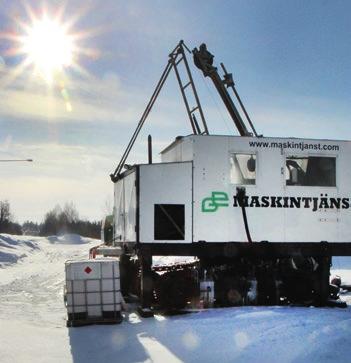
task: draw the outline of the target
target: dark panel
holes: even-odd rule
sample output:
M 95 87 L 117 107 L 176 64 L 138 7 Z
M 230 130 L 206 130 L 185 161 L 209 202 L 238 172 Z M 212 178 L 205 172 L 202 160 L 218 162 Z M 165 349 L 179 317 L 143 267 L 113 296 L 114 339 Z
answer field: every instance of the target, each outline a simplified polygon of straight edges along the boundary
M 154 240 L 184 240 L 185 228 L 185 208 L 183 204 L 154 204 Z

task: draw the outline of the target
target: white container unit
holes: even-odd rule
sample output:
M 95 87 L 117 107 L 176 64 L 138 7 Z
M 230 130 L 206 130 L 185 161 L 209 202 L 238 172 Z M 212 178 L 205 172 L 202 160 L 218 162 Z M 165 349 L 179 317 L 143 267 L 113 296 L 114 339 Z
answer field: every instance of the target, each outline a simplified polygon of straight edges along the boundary
M 190 135 L 178 139 L 161 153 L 162 163 L 140 164 L 125 172 L 115 184 L 114 239 L 116 244 L 132 246 L 137 243 L 179 243 L 189 244 L 201 241 L 212 243 L 247 240 L 241 209 L 237 199 L 237 187 L 245 188 L 247 197 L 245 201 L 251 236 L 254 241 L 284 242 L 342 242 L 349 241 L 351 218 L 351 170 L 350 166 L 351 142 L 330 140 L 203 135 Z
M 67 326 L 79 325 L 92 322 L 121 322 L 121 299 L 120 284 L 119 261 L 115 258 L 102 258 L 100 259 L 74 261 L 67 261 L 65 264 L 66 280 L 65 293 L 65 298 L 68 316 Z

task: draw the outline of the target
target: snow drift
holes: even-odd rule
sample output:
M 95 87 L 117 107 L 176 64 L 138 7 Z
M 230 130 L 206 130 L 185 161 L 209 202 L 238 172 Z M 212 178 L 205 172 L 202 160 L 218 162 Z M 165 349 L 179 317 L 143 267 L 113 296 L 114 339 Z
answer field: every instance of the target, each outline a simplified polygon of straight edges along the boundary
M 71 244 L 75 245 L 80 244 L 86 244 L 94 240 L 87 238 L 85 238 L 75 234 L 67 234 L 60 236 L 39 237 L 21 236 L 17 236 L 5 234 L 0 234 L 0 267 L 8 266 L 15 263 L 33 253 L 44 248 L 50 243 L 53 244 Z

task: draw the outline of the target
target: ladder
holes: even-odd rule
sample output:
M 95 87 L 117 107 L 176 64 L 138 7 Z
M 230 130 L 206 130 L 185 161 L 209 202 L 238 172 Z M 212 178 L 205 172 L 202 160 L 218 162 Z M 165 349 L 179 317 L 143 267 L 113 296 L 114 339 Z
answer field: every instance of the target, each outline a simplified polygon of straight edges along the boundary
M 181 40 L 173 52 L 169 55 L 171 63 L 175 72 L 176 76 L 180 89 L 187 112 L 192 129 L 194 134 L 209 134 L 208 129 L 201 105 L 196 89 L 185 53 L 185 50 L 191 54 L 191 52 L 186 46 L 182 40 Z M 187 78 L 185 84 L 182 80 L 178 67 L 182 61 L 183 62 L 186 70 L 186 76 Z M 192 108 L 189 104 L 187 92 L 186 92 L 189 87 L 191 89 L 195 103 Z M 197 123 L 196 113 L 198 113 L 200 117 L 202 125 L 202 129 L 200 126 L 198 122 Z

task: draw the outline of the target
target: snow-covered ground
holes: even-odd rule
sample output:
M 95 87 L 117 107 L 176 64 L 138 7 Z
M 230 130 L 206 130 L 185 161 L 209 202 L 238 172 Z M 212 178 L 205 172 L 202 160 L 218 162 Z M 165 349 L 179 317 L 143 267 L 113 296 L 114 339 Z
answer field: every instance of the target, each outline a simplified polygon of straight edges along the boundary
M 124 322 L 119 325 L 66 328 L 62 291 L 64 276 L 64 260 L 87 256 L 89 248 L 100 242 L 72 235 L 46 238 L 36 237 L 0 235 L 0 362 L 122 362 L 246 362 L 351 362 L 351 306 L 345 309 L 281 307 L 246 307 L 210 310 L 184 315 L 169 317 L 157 316 L 143 320 L 134 312 L 126 313 Z M 339 258 L 334 260 L 335 272 L 351 283 L 351 259 Z

